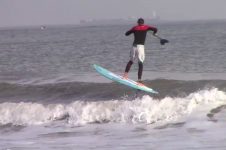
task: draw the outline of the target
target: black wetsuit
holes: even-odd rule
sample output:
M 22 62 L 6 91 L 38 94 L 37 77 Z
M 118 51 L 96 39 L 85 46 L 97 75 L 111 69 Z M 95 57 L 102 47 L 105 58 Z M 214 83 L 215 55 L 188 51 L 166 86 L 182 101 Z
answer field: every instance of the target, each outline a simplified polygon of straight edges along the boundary
M 151 26 L 145 25 L 138 25 L 134 27 L 125 33 L 126 37 L 127 36 L 133 33 L 134 33 L 134 40 L 133 45 L 139 45 L 137 44 L 144 45 L 145 43 L 145 42 L 147 31 L 151 30 L 152 32 L 153 30 L 154 35 L 157 31 L 157 28 Z
M 133 46 L 140 45 L 144 45 L 145 43 L 146 36 L 147 32 L 151 30 L 155 34 L 157 32 L 157 28 L 151 26 L 145 25 L 139 25 L 135 26 L 124 34 L 127 36 L 133 33 L 134 35 L 134 39 Z M 143 63 L 141 62 L 139 62 L 138 76 L 138 80 L 141 80 L 143 69 Z M 128 73 L 133 63 L 131 60 L 127 63 L 127 65 L 125 71 L 127 73 Z

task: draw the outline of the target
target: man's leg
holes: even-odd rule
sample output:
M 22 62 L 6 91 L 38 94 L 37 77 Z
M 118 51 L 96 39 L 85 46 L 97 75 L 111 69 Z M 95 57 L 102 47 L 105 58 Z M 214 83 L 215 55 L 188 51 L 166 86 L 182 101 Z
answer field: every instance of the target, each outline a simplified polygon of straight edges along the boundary
M 123 74 L 123 78 L 126 78 L 127 80 L 128 76 L 128 73 L 133 63 L 134 62 L 130 60 L 127 64 L 124 75 Z
M 137 55 L 137 47 L 135 46 L 134 45 L 130 52 L 130 60 L 127 64 L 124 75 L 123 74 L 123 78 L 128 79 L 128 73 L 132 65 L 134 60 L 136 59 Z
M 139 67 L 138 72 L 138 82 L 141 81 L 143 69 L 143 63 L 142 62 L 138 62 Z
M 143 69 L 143 64 L 145 57 L 144 49 L 144 45 L 137 45 L 138 51 L 138 67 L 139 65 L 138 74 L 138 82 L 141 82 Z
M 141 83 L 142 83 L 141 78 L 142 78 L 143 68 L 143 64 L 145 57 L 144 49 L 144 45 L 137 45 L 138 53 L 138 67 L 139 65 L 138 72 L 138 82 Z

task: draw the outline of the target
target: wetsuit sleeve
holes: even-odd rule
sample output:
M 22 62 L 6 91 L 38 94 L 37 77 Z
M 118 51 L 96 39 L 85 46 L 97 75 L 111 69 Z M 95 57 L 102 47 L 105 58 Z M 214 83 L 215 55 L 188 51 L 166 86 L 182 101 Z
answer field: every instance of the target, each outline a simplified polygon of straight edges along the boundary
M 134 28 L 131 29 L 124 34 L 127 36 L 131 34 L 134 33 Z
M 149 25 L 148 30 L 154 31 L 153 32 L 153 34 L 156 34 L 158 30 L 156 27 L 150 26 Z

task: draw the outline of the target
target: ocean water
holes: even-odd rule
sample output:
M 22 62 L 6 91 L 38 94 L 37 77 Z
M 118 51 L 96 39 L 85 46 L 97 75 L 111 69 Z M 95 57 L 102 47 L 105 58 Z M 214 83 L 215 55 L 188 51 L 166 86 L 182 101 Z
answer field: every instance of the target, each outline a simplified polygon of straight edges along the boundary
M 158 91 L 159 95 L 140 92 L 136 96 L 136 91 L 127 87 L 110 81 L 101 76 L 93 69 L 92 64 L 98 64 L 118 74 L 123 74 L 127 62 L 129 58 L 129 52 L 132 47 L 133 36 L 126 37 L 124 33 L 134 25 L 128 24 L 121 25 L 71 26 L 48 27 L 44 30 L 34 27 L 26 28 L 0 29 L 0 150 L 64 150 L 135 150 L 139 149 L 146 150 L 152 149 L 157 150 L 226 150 L 226 144 L 226 50 L 226 21 L 197 21 L 195 22 L 165 23 L 153 24 L 158 27 L 160 36 L 171 41 L 167 45 L 161 46 L 159 40 L 149 34 L 146 41 L 146 55 L 143 76 L 144 84 Z M 135 62 L 129 74 L 130 78 L 136 80 L 138 66 Z

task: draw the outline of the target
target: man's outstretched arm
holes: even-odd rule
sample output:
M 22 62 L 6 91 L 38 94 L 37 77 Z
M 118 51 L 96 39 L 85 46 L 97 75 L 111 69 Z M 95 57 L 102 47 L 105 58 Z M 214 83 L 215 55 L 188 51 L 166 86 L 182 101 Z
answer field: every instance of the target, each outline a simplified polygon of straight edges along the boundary
M 131 29 L 124 34 L 127 36 L 133 33 L 134 32 L 133 28 Z

